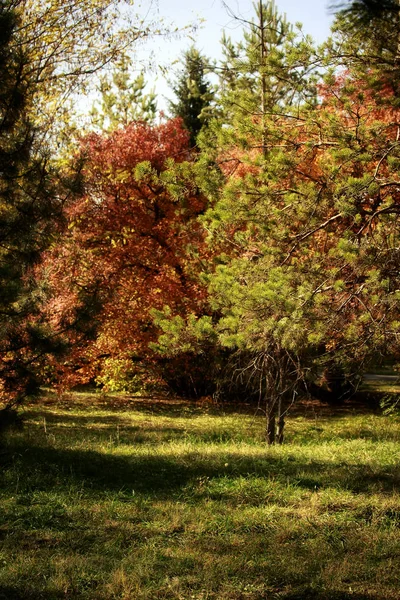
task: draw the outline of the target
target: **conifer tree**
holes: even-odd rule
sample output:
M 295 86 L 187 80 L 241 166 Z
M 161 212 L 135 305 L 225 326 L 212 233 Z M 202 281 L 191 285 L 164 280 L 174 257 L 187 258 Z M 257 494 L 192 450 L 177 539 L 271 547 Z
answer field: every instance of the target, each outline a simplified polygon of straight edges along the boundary
M 226 59 L 222 68 L 220 106 L 221 116 L 211 122 L 205 135 L 200 137 L 202 151 L 198 165 L 199 183 L 207 194 L 212 207 L 205 219 L 210 245 L 218 257 L 216 271 L 208 274 L 212 317 L 189 318 L 187 331 L 178 332 L 181 323 L 163 324 L 161 317 L 158 322 L 166 334 L 160 341 L 168 346 L 168 336 L 194 342 L 203 332 L 211 338 L 210 323 L 215 322 L 219 343 L 232 352 L 240 351 L 247 359 L 246 373 L 253 373 L 248 381 L 260 391 L 267 418 L 266 436 L 269 443 L 282 442 L 284 415 L 301 378 L 299 355 L 300 345 L 289 345 L 277 336 L 273 326 L 283 306 L 278 293 L 280 286 L 289 293 L 291 279 L 273 268 L 285 255 L 274 246 L 285 236 L 285 223 L 279 224 L 278 217 L 284 202 L 283 181 L 293 166 L 293 155 L 296 150 L 299 106 L 306 111 L 315 104 L 315 87 L 307 72 L 313 57 L 309 40 L 295 39 L 291 27 L 277 11 L 273 3 L 260 3 L 256 7 L 256 16 L 246 31 L 243 42 L 234 45 L 227 37 L 224 41 Z M 268 309 L 261 306 L 268 297 Z
M 95 104 L 92 109 L 91 114 L 93 124 L 102 131 L 111 131 L 119 127 L 123 128 L 133 121 L 145 121 L 151 123 L 155 121 L 157 106 L 154 91 L 145 92 L 146 83 L 143 73 L 132 79 L 131 73 L 133 65 L 125 56 L 116 66 L 110 75 L 101 76 L 99 89 L 100 95 L 100 102 Z
M 185 128 L 190 132 L 190 142 L 192 146 L 196 145 L 197 137 L 203 126 L 210 119 L 211 113 L 211 108 L 214 95 L 211 84 L 206 77 L 206 67 L 207 61 L 193 45 L 183 56 L 183 67 L 180 72 L 176 82 L 171 85 L 176 98 L 176 102 L 170 101 L 169 105 L 171 112 L 174 117 L 182 117 Z
M 330 60 L 345 67 L 358 68 L 361 76 L 374 77 L 376 86 L 376 79 L 390 81 L 398 94 L 400 82 L 400 6 L 398 0 L 351 0 L 346 2 L 340 2 L 333 5 L 333 10 L 337 12 L 333 30 L 335 34 L 332 45 L 329 49 Z
M 361 374 L 367 363 L 385 355 L 398 356 L 397 332 L 398 322 L 398 216 L 399 114 L 396 90 L 384 64 L 380 71 L 378 63 L 362 78 L 356 47 L 348 55 L 348 70 L 340 75 L 329 73 L 317 88 L 312 74 L 313 50 L 305 43 L 294 41 L 290 31 L 281 45 L 271 45 L 266 52 L 261 53 L 263 34 L 275 33 L 281 26 L 269 4 L 266 22 L 260 4 L 258 17 L 241 47 L 232 46 L 230 50 L 235 76 L 227 80 L 224 104 L 227 116 L 221 129 L 214 127 L 216 144 L 213 156 L 220 170 L 219 183 L 214 189 L 214 208 L 208 212 L 207 227 L 214 245 L 222 247 L 215 273 L 209 275 L 211 300 L 214 310 L 221 312 L 217 328 L 222 345 L 252 353 L 255 372 L 262 376 L 266 401 L 268 442 L 279 441 L 282 428 L 280 402 L 287 403 L 301 379 L 313 381 L 313 373 L 328 366 L 327 397 L 343 400 L 350 391 L 342 382 L 343 378 Z M 250 56 L 257 48 L 261 59 L 255 69 L 241 57 Z M 335 66 L 337 55 L 329 45 L 327 58 Z M 245 67 L 241 89 L 241 64 Z M 332 380 L 333 372 L 340 385 Z
M 0 303 L 0 399 L 10 402 L 21 399 L 23 395 L 31 390 L 35 381 L 34 368 L 41 356 L 55 347 L 39 314 L 40 291 L 34 282 L 31 270 L 51 238 L 54 217 L 60 211 L 52 186 L 50 168 L 43 143 L 38 144 L 37 133 L 28 118 L 29 108 L 34 99 L 35 84 L 30 75 L 29 65 L 22 49 L 15 40 L 20 23 L 18 13 L 9 0 L 0 5 L 0 70 L 2 74 L 0 81 L 0 283 L 1 290 Z
M 279 228 L 279 236 L 285 235 L 284 226 L 278 221 L 277 216 L 282 197 L 276 196 L 272 188 L 286 176 L 287 170 L 291 168 L 294 145 L 286 142 L 294 135 L 300 105 L 308 110 L 315 102 L 315 88 L 307 73 L 312 59 L 312 49 L 308 40 L 295 39 L 293 29 L 284 16 L 279 14 L 273 2 L 265 3 L 260 2 L 255 6 L 256 14 L 250 26 L 245 30 L 243 42 L 234 46 L 230 40 L 225 40 L 226 61 L 222 86 L 222 103 L 225 125 L 217 132 L 218 159 L 224 178 L 221 194 L 209 216 L 209 228 L 230 257 L 228 261 L 223 260 L 210 280 L 211 301 L 222 316 L 218 326 L 220 341 L 223 345 L 249 353 L 254 380 L 258 379 L 267 418 L 266 435 L 268 443 L 281 442 L 283 438 L 284 415 L 288 403 L 292 401 L 302 375 L 299 360 L 300 347 L 287 345 L 276 333 L 272 324 L 279 312 L 279 303 L 272 300 L 280 287 L 288 289 L 289 281 L 281 273 L 267 283 L 268 275 L 274 268 L 274 250 L 268 246 Z M 266 292 L 271 297 L 271 315 L 260 312 L 260 301 Z

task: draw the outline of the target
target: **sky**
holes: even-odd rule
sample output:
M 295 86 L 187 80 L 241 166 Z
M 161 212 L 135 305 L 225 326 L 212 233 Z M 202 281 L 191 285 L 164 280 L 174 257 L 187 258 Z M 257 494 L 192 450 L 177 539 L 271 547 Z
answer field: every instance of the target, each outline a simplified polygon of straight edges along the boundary
M 223 30 L 234 39 L 240 39 L 242 28 L 229 14 L 222 0 L 142 0 L 140 12 L 155 20 L 164 19 L 165 24 L 182 29 L 191 23 L 198 23 L 198 27 L 195 31 L 180 35 L 178 39 L 165 39 L 160 37 L 150 40 L 140 51 L 138 55 L 140 62 L 147 66 L 151 63 L 155 67 L 147 75 L 150 85 L 155 88 L 159 99 L 159 108 L 164 111 L 166 104 L 165 96 L 171 98 L 171 92 L 165 79 L 157 67 L 162 66 L 170 73 L 179 69 L 180 58 L 183 52 L 193 44 L 208 58 L 217 59 L 221 56 L 220 43 Z M 311 35 L 317 43 L 322 42 L 328 37 L 333 17 L 328 8 L 330 0 L 274 0 L 279 12 L 285 13 L 288 21 L 293 24 L 301 21 L 304 33 Z M 245 19 L 251 19 L 254 15 L 253 0 L 226 0 L 225 3 L 234 14 Z M 149 58 L 152 51 L 153 57 Z

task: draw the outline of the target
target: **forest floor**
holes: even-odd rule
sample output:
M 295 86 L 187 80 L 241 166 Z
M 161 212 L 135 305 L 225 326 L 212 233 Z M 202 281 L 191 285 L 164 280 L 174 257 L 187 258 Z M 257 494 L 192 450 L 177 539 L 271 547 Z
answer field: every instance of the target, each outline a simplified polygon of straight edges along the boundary
M 400 416 L 386 415 L 356 403 L 334 410 L 315 403 L 300 403 L 287 421 L 285 445 L 268 448 L 263 441 L 264 419 L 249 406 L 238 410 L 168 399 L 149 400 L 120 395 L 82 394 L 60 397 L 50 394 L 24 408 L 24 428 L 11 431 L 3 438 L 0 453 L 0 600 L 50 600 L 67 599 L 100 600 L 400 600 Z

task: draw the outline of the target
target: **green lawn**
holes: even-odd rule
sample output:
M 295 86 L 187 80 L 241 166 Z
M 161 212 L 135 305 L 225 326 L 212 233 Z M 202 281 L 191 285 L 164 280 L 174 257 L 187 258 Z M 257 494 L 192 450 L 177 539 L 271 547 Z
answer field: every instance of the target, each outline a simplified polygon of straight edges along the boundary
M 343 411 L 333 416 L 316 408 L 302 407 L 288 420 L 285 446 L 267 448 L 263 442 L 263 418 L 249 414 L 217 412 L 183 403 L 125 401 L 120 397 L 108 402 L 97 395 L 77 395 L 58 403 L 50 397 L 25 409 L 25 428 L 10 433 L 1 448 L 0 544 L 0 600 L 74 599 L 109 600 L 195 599 L 200 600 L 400 600 L 400 418 Z

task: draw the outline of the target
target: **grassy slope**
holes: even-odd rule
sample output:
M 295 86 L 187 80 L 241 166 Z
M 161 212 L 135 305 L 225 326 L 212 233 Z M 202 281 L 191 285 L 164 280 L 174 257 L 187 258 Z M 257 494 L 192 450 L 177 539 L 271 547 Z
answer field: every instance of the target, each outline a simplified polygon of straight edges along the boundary
M 327 417 L 309 410 L 288 420 L 286 445 L 267 449 L 262 441 L 263 419 L 241 414 L 212 414 L 185 404 L 149 404 L 133 401 L 128 405 L 93 402 L 93 397 L 75 397 L 70 402 L 56 403 L 45 400 L 39 405 L 27 407 L 25 430 L 8 435 L 6 448 L 1 451 L 0 536 L 0 600 L 78 598 L 96 600 L 208 599 L 323 600 L 398 600 L 400 596 L 400 461 L 399 418 L 366 414 L 349 414 Z

